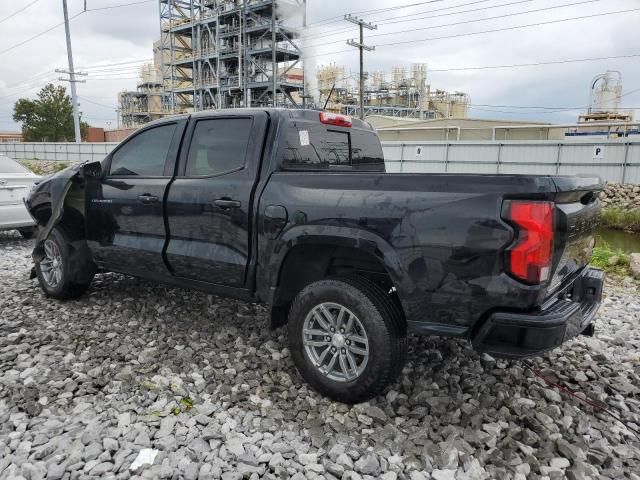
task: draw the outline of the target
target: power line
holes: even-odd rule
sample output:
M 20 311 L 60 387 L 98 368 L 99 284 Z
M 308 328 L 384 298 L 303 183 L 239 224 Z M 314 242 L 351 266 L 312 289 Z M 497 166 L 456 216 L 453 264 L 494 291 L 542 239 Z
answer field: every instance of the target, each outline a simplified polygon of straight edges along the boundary
M 63 25 L 66 22 L 61 22 L 23 41 L 13 45 L 12 46 L 0 51 L 0 55 L 1 55 L 10 51 L 42 36 L 46 34 Z M 72 20 L 83 14 L 85 12 L 81 12 L 69 18 Z
M 505 3 L 476 8 L 456 12 L 440 13 L 442 14 L 423 16 L 418 18 L 399 20 L 408 17 L 413 17 L 427 13 L 431 13 L 451 9 L 478 4 L 483 2 L 476 1 L 440 9 L 394 17 L 380 21 L 381 24 L 389 24 L 411 22 L 425 19 L 456 15 L 494 9 L 499 8 L 534 2 L 539 0 L 521 0 L 517 1 L 512 1 Z
M 604 60 L 621 59 L 635 58 L 640 57 L 640 54 L 630 54 L 628 55 L 623 55 L 587 58 L 575 59 L 568 59 L 552 61 L 536 62 L 517 64 L 496 65 L 486 66 L 463 67 L 436 69 L 430 69 L 429 73 L 439 72 L 437 73 L 446 72 L 480 70 L 514 68 L 530 67 L 552 65 L 584 62 Z
M 148 62 L 152 60 L 151 58 L 146 58 L 148 59 L 144 59 L 124 62 L 105 64 L 99 64 L 82 67 L 80 67 L 84 70 L 91 70 L 97 68 L 126 65 L 140 63 Z
M 37 3 L 41 0 L 35 0 L 18 10 L 13 13 L 2 19 L 0 19 L 0 23 L 2 23 L 17 15 L 36 3 Z
M 112 9 L 132 6 L 149 3 L 150 3 L 156 0 L 141 0 L 143 1 L 132 2 L 128 3 L 102 7 L 87 9 L 86 12 L 92 12 L 97 11 L 108 10 Z
M 519 29 L 560 23 L 572 21 L 607 16 L 640 11 L 640 7 L 639 8 L 631 9 L 608 12 L 568 18 L 535 23 L 482 31 L 457 34 L 444 36 L 410 40 L 376 45 L 378 47 L 395 46 L 410 43 L 418 43 L 430 41 L 479 35 L 483 34 L 514 30 Z
M 498 19 L 524 15 L 557 9 L 586 4 L 599 2 L 602 0 L 583 0 L 576 2 L 535 9 L 516 12 L 494 16 L 463 21 L 426 27 L 411 29 L 407 29 L 400 31 L 370 35 L 373 37 L 386 36 L 395 34 L 426 30 L 466 24 L 485 21 L 489 21 Z
M 25 83 L 29 84 L 46 80 L 47 79 L 52 79 L 53 70 L 48 70 L 48 71 L 40 73 L 30 77 L 28 81 L 24 82 L 20 82 L 12 85 L 8 85 L 4 87 L 0 88 L 0 90 L 10 90 L 16 88 L 23 88 L 25 85 Z
M 351 12 L 346 13 L 345 15 L 370 14 L 376 12 L 388 11 L 412 7 L 432 3 L 436 3 L 444 1 L 442 0 L 430 0 L 426 1 L 420 2 L 378 9 L 374 9 Z M 344 15 L 339 15 L 337 16 L 329 17 L 307 25 L 310 26 L 321 24 L 336 23 L 343 20 Z M 490 0 L 480 0 L 486 2 Z
M 491 0 L 478 0 L 474 1 L 436 9 L 429 10 L 421 12 L 392 18 L 401 18 L 409 16 L 421 15 L 425 13 L 431 13 L 440 11 L 449 10 L 457 8 L 481 3 L 485 3 Z M 520 0 L 505 4 L 485 7 L 477 9 L 459 12 L 451 12 L 446 14 L 442 14 L 441 16 L 450 15 L 455 15 L 469 12 L 502 7 L 522 3 L 536 1 L 538 0 Z M 341 28 L 322 32 L 315 34 L 304 35 L 300 37 L 301 39 L 312 38 L 320 38 L 328 36 L 333 36 L 334 34 L 349 31 L 349 29 Z M 387 23 L 387 20 L 382 20 L 378 23 L 383 24 Z M 409 22 L 414 20 L 405 20 Z M 399 9 L 403 7 L 395 7 Z M 431 18 L 430 16 L 425 18 Z M 335 23 L 337 22 L 330 22 Z
M 468 20 L 446 24 L 410 29 L 370 35 L 370 37 L 377 37 L 402 34 L 410 32 L 421 31 L 447 27 L 473 23 L 488 21 L 516 16 L 524 15 L 573 6 L 598 2 L 601 0 L 582 0 L 582 1 L 566 4 L 547 7 L 525 11 L 506 14 L 490 17 Z M 338 40 L 336 41 L 322 43 L 325 45 L 340 43 L 344 40 Z M 312 45 L 309 47 L 317 47 L 322 45 Z M 532 0 L 523 0 L 527 2 Z
M 99 106 L 106 108 L 115 110 L 117 107 L 112 105 L 108 105 L 97 102 L 90 100 L 85 97 L 82 97 L 80 98 L 81 102 L 86 102 Z
M 129 3 L 97 8 L 91 9 L 87 9 L 86 11 L 82 11 L 70 17 L 69 20 L 70 21 L 85 13 L 90 12 L 119 8 L 137 5 L 154 1 L 155 0 L 142 0 L 144 1 L 133 2 Z M 0 50 L 0 55 L 8 52 L 46 34 L 65 24 L 61 22 L 25 40 L 3 50 Z

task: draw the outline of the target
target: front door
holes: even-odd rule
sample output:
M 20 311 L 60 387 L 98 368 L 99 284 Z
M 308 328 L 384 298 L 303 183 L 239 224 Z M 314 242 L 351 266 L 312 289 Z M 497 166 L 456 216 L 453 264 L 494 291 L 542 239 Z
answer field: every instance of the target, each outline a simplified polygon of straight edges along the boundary
M 181 153 L 179 174 L 171 184 L 167 198 L 167 213 L 170 239 L 166 251 L 167 261 L 175 276 L 231 287 L 243 287 L 245 280 L 245 273 L 250 257 L 250 224 L 253 192 L 259 170 L 261 152 L 268 118 L 266 113 L 254 113 L 245 117 L 226 117 L 222 114 L 192 119 L 186 137 L 191 139 L 188 151 Z
M 162 257 L 162 252 L 166 239 L 163 205 L 163 199 L 168 185 L 174 172 L 176 155 L 185 121 L 175 122 L 150 127 L 137 133 L 119 146 L 104 163 L 107 170 L 101 182 L 88 182 L 87 189 L 96 191 L 87 191 L 87 235 L 92 252 L 96 261 L 115 270 L 120 269 L 134 273 L 168 273 Z

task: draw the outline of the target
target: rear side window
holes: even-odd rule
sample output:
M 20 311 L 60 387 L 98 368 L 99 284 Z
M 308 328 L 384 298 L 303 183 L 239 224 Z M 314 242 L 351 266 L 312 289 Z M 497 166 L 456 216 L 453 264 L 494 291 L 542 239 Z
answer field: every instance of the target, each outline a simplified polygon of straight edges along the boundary
M 163 176 L 166 161 L 174 132 L 176 128 L 176 123 L 151 128 L 142 132 L 125 142 L 121 147 L 116 150 L 112 156 L 110 171 L 111 176 Z
M 322 124 L 304 123 L 298 126 L 292 125 L 288 130 L 285 147 L 283 166 L 287 168 L 298 169 L 325 169 L 345 167 L 355 170 L 367 170 L 384 171 L 384 161 L 380 143 L 374 132 L 357 129 L 333 129 Z
M 244 167 L 247 148 L 252 128 L 252 118 L 218 118 L 198 121 L 195 126 L 187 159 L 185 176 L 212 176 Z
M 354 170 L 365 170 L 384 171 L 384 156 L 379 138 L 374 132 L 362 130 L 354 130 L 351 132 L 352 144 L 352 162 Z

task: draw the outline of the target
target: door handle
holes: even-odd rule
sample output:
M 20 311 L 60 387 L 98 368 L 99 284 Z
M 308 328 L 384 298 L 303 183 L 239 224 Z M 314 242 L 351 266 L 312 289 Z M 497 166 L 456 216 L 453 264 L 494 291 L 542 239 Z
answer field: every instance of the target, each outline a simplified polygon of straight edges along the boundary
M 138 195 L 138 199 L 141 203 L 145 204 L 149 204 L 158 202 L 158 197 L 153 195 L 148 194 Z
M 231 209 L 236 209 L 241 208 L 241 203 L 240 201 L 224 198 L 220 198 L 222 199 L 217 199 L 213 201 L 213 205 L 219 208 L 224 210 Z

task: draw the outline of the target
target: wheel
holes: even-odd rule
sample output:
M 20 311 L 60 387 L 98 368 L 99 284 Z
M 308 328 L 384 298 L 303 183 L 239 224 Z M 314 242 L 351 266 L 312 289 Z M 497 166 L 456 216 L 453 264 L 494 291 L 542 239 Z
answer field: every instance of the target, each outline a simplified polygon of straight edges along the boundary
M 71 251 L 70 242 L 67 235 L 61 227 L 55 227 L 51 231 L 44 243 L 44 258 L 35 264 L 37 277 L 40 285 L 46 295 L 61 300 L 79 297 L 86 292 L 94 275 L 90 275 L 87 282 L 78 283 L 72 281 L 70 273 L 70 263 Z M 87 269 L 92 268 L 91 265 L 87 265 Z
M 379 286 L 363 278 L 357 277 L 339 277 L 314 282 L 303 289 L 295 298 L 290 309 L 288 326 L 291 351 L 294 362 L 302 377 L 318 392 L 340 402 L 352 404 L 367 400 L 382 392 L 401 373 L 406 357 L 406 328 L 402 313 L 389 294 Z
M 34 228 L 23 228 L 17 230 L 24 239 L 30 239 L 34 236 L 35 230 Z

